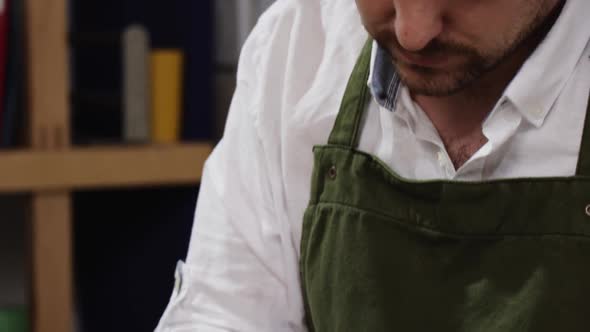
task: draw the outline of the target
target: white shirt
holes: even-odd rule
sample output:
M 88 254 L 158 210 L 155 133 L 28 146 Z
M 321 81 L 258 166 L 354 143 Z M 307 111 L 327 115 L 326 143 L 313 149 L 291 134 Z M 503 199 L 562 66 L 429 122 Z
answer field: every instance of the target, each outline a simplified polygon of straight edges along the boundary
M 298 260 L 303 214 L 308 202 L 313 161 L 312 146 L 325 144 L 332 128 L 347 81 L 367 35 L 361 25 L 354 0 L 280 0 L 263 15 L 244 47 L 239 64 L 237 89 L 232 103 L 224 137 L 206 163 L 186 264 L 179 264 L 177 285 L 157 331 L 192 332 L 221 332 L 234 331 L 257 332 L 306 331 L 303 320 L 304 312 L 299 280 Z M 359 149 L 376 155 L 403 177 L 414 179 L 449 179 L 464 181 L 519 177 L 568 176 L 575 174 L 590 85 L 590 0 L 568 0 L 560 17 L 546 39 L 527 61 L 483 124 L 483 133 L 490 141 L 456 172 L 436 131 L 426 116 L 412 101 L 403 86 L 394 111 L 385 110 L 374 101 L 370 106 Z

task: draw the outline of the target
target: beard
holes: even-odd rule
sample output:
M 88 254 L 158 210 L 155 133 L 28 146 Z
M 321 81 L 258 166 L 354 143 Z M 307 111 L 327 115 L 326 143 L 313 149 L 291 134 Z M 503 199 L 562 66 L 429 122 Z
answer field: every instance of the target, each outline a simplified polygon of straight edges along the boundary
M 544 13 L 539 12 L 531 16 L 529 22 L 523 22 L 519 31 L 512 30 L 497 38 L 494 46 L 486 49 L 479 48 L 452 40 L 446 40 L 439 38 L 432 40 L 426 47 L 416 52 L 405 51 L 398 41 L 394 33 L 385 30 L 373 37 L 381 47 L 389 53 L 393 64 L 401 80 L 410 90 L 414 94 L 439 97 L 453 95 L 467 88 L 508 59 L 530 40 L 542 38 L 549 31 L 561 10 L 561 6 L 552 13 Z M 452 64 L 445 66 L 423 66 L 403 61 L 403 54 L 409 54 L 418 58 L 431 59 L 453 59 Z
M 431 96 L 446 96 L 454 94 L 460 91 L 473 83 L 490 71 L 502 61 L 498 56 L 490 54 L 483 54 L 477 50 L 466 45 L 450 42 L 441 42 L 437 40 L 431 42 L 428 46 L 419 52 L 412 53 L 424 58 L 454 58 L 458 59 L 458 63 L 449 68 L 429 67 L 413 64 L 402 61 L 396 51 L 400 46 L 390 53 L 391 59 L 402 82 L 409 88 L 412 93 Z M 502 58 L 504 58 L 508 56 L 508 52 Z

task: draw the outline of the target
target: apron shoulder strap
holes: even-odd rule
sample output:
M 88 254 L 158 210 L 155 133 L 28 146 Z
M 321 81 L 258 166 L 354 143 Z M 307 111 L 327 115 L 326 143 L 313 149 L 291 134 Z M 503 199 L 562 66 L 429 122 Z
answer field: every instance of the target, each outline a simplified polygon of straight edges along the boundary
M 588 106 L 586 116 L 580 149 L 579 156 L 576 173 L 577 176 L 585 176 L 590 177 L 590 97 L 589 99 Z
M 367 85 L 370 70 L 371 54 L 373 41 L 369 38 L 366 43 L 351 75 L 337 116 L 336 121 L 329 138 L 328 144 L 333 145 L 348 146 L 346 147 L 357 148 L 359 141 L 360 127 L 362 122 L 362 118 L 370 98 L 370 91 Z

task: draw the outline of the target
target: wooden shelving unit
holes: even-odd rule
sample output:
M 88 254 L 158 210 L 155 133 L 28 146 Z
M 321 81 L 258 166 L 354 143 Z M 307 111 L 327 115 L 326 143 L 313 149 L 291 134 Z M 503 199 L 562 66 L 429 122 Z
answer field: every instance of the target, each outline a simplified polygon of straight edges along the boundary
M 195 183 L 199 183 L 201 169 L 205 160 L 211 151 L 211 144 L 193 143 L 167 146 L 107 147 L 80 148 L 64 150 L 0 152 L 0 192 L 35 192 L 67 189 L 71 190 L 105 188 L 132 186 L 144 186 Z
M 25 0 L 26 20 L 28 120 L 29 148 L 25 150 L 0 152 L 0 193 L 31 192 L 31 207 L 32 325 L 34 332 L 69 332 L 73 330 L 72 251 L 71 230 L 72 220 L 70 191 L 79 189 L 198 183 L 205 160 L 213 148 L 210 143 L 196 143 L 160 146 L 126 146 L 78 148 L 72 147 L 69 140 L 70 134 L 68 91 L 68 48 L 66 35 L 67 19 L 67 0 Z

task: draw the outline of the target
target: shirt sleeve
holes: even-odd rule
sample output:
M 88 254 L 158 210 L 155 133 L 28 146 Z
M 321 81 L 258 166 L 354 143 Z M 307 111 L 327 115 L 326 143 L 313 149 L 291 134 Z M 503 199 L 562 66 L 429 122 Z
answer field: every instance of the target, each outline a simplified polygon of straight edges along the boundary
M 273 27 L 258 26 L 245 44 L 240 60 L 237 86 L 232 102 L 224 135 L 205 165 L 186 263 L 179 262 L 176 285 L 170 301 L 155 331 L 162 332 L 219 332 L 238 331 L 251 332 L 304 331 L 303 327 L 289 322 L 287 296 L 289 278 L 285 277 L 281 240 L 281 226 L 276 224 L 282 219 L 274 209 L 272 181 L 282 181 L 270 178 L 268 157 L 257 130 L 253 96 L 261 94 L 258 73 L 258 63 L 266 60 L 259 55 L 265 34 Z

